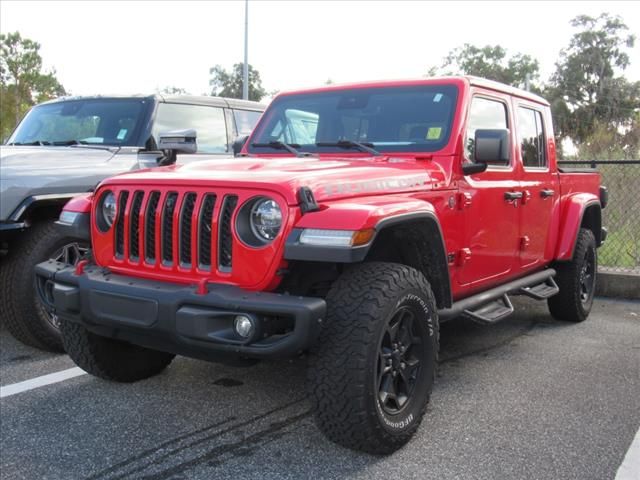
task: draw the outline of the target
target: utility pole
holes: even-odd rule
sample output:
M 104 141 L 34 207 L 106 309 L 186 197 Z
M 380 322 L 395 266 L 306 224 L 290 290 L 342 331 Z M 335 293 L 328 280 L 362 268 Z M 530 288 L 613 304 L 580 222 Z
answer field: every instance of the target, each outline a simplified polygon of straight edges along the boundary
M 248 70 L 248 0 L 245 0 L 245 19 L 244 42 L 244 53 L 243 76 L 243 99 L 247 101 L 249 97 L 248 92 L 249 85 Z

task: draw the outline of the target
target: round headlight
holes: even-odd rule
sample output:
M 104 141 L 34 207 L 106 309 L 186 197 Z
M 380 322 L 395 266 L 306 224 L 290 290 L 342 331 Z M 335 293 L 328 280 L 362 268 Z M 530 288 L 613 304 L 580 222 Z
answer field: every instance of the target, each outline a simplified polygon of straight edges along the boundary
M 274 200 L 268 199 L 263 199 L 255 202 L 250 211 L 250 224 L 252 232 L 259 238 L 265 241 L 272 241 L 277 235 L 280 230 L 282 222 L 282 213 L 280 208 Z
M 117 208 L 116 198 L 114 194 L 110 191 L 103 195 L 101 205 L 101 212 L 102 218 L 107 229 L 111 227 L 115 220 Z

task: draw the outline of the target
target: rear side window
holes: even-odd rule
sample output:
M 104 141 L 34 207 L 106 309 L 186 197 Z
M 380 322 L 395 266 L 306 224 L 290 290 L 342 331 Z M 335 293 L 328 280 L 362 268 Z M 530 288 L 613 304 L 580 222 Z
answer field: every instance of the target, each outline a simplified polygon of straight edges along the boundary
M 250 135 L 253 129 L 256 124 L 262 113 L 258 111 L 242 110 L 234 109 L 233 112 L 237 131 L 239 136 Z
M 474 97 L 472 101 L 467 127 L 465 145 L 466 157 L 471 161 L 474 157 L 474 151 L 475 133 L 477 129 L 508 129 L 507 112 L 506 105 L 500 101 L 479 97 Z
M 223 109 L 219 107 L 212 107 L 196 105 L 161 103 L 158 107 L 158 111 L 152 133 L 157 143 L 160 133 L 174 130 L 195 129 L 197 136 L 198 153 L 226 153 L 228 149 L 226 124 Z
M 544 136 L 542 114 L 538 111 L 523 107 L 518 107 L 518 137 L 520 141 L 520 146 L 522 162 L 525 167 L 546 167 L 547 163 Z

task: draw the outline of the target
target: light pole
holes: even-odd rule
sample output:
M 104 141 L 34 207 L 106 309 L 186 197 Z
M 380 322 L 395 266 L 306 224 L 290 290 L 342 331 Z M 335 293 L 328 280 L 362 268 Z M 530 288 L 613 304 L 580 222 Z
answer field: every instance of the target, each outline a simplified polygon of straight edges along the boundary
M 248 92 L 249 85 L 248 70 L 248 0 L 245 0 L 245 12 L 244 49 L 243 79 L 243 99 L 247 101 L 249 97 Z

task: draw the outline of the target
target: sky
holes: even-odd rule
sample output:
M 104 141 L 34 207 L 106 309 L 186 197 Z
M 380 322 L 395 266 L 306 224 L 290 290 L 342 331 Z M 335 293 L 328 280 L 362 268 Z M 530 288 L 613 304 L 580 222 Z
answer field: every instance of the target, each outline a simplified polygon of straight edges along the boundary
M 579 13 L 596 16 L 604 11 L 621 17 L 633 34 L 640 38 L 640 1 L 577 2 L 545 2 L 327 1 L 283 1 L 249 0 L 249 63 L 259 70 L 266 91 L 287 90 L 317 86 L 330 79 L 336 83 L 423 77 L 431 66 L 438 66 L 450 50 L 468 43 L 480 46 L 500 44 L 510 53 L 528 54 L 539 60 L 543 80 L 552 73 L 559 51 L 567 46 L 573 31 L 568 22 Z M 50 1 L 42 2 L 1 0 L 0 5 L 0 32 L 7 33 L 15 31 L 40 43 L 45 66 L 56 71 L 58 79 L 69 92 L 75 95 L 151 93 L 168 86 L 182 88 L 195 95 L 209 93 L 209 69 L 217 63 L 228 69 L 244 59 L 244 1 L 110 1 Z M 640 80 L 640 46 L 630 52 L 632 63 L 625 75 L 631 80 Z

